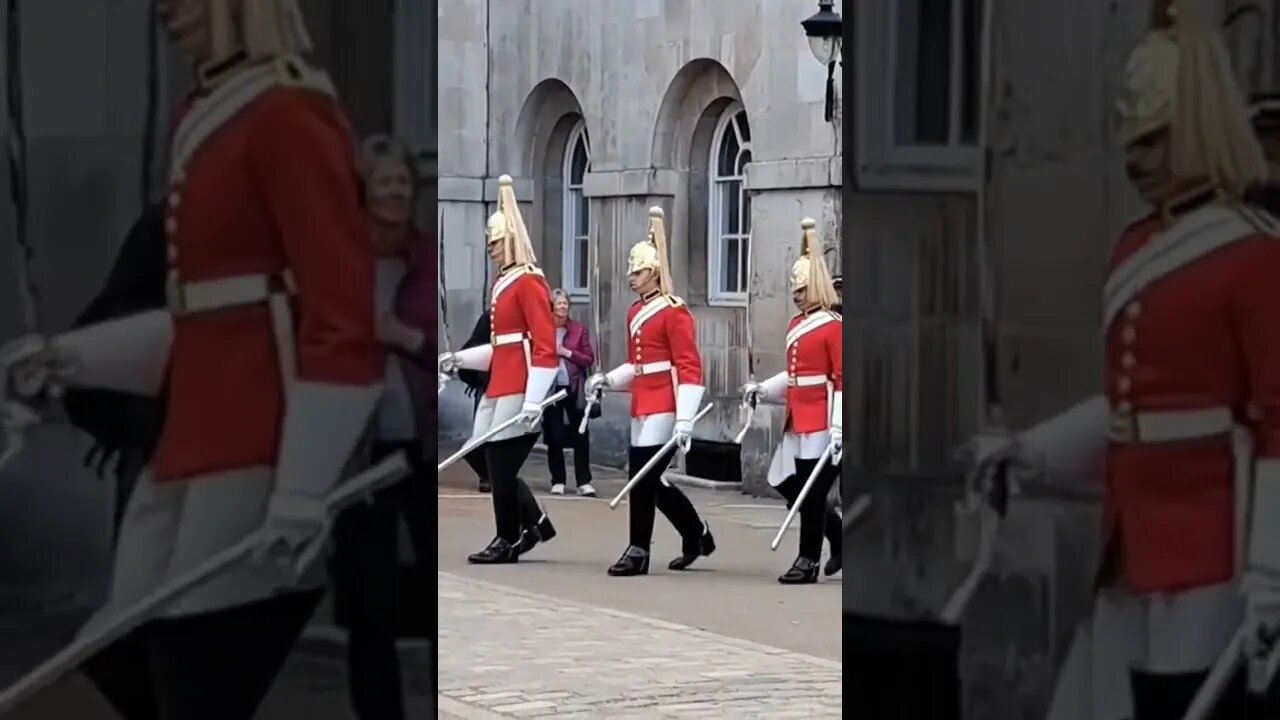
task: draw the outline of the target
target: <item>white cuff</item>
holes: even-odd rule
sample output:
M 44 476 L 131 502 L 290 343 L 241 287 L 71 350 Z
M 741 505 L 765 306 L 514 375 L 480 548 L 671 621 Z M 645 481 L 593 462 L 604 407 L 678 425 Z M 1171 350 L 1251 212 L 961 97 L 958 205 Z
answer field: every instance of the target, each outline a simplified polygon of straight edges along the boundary
M 786 371 L 782 371 L 760 383 L 760 398 L 766 402 L 779 403 L 784 403 L 786 399 L 786 393 L 788 377 Z
M 611 389 L 622 391 L 628 390 L 635 376 L 635 371 L 634 366 L 630 363 L 625 363 L 606 374 Z
M 341 478 L 361 437 L 365 431 L 382 389 L 382 385 L 354 386 L 298 381 L 287 387 L 286 410 L 276 468 L 276 493 L 317 497 L 327 495 Z
M 454 352 L 454 357 L 461 369 L 483 372 L 489 370 L 493 352 L 493 346 L 487 344 Z
M 529 367 L 524 400 L 525 404 L 540 404 L 549 396 L 552 385 L 558 372 L 558 368 Z
M 1252 499 L 1247 525 L 1249 534 L 1246 547 L 1245 566 L 1246 571 L 1258 572 L 1274 577 L 1280 577 L 1280 459 L 1264 458 L 1255 463 Z
M 174 332 L 171 314 L 166 310 L 153 310 L 69 331 L 54 339 L 54 345 L 74 355 L 78 363 L 78 369 L 69 384 L 75 387 L 115 391 L 147 396 L 157 396 L 163 384 L 170 357 Z
M 690 385 L 678 385 L 676 393 L 676 421 L 692 421 L 699 410 L 705 390 L 704 386 Z
M 1019 438 L 1024 446 L 1025 459 L 1040 463 L 1049 481 L 1080 485 L 1097 484 L 1103 482 L 1110 412 L 1109 404 L 1106 396 L 1098 395 L 1089 398 L 1020 434 Z
M 843 411 L 843 402 L 842 391 L 834 391 L 831 413 L 830 422 L 831 427 L 837 429 L 842 429 Z

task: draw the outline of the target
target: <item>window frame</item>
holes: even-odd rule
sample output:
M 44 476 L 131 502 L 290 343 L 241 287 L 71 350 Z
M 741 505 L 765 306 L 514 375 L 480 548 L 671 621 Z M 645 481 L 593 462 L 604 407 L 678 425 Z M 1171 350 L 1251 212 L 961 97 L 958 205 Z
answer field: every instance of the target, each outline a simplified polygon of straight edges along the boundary
M 576 285 L 576 270 L 578 259 L 579 243 L 585 240 L 587 247 L 587 262 L 591 260 L 589 231 L 591 210 L 590 201 L 583 193 L 584 187 L 583 182 L 573 183 L 573 159 L 580 142 L 587 158 L 583 173 L 583 181 L 591 166 L 590 140 L 584 119 L 580 118 L 569 133 L 562 159 L 561 213 L 561 262 L 562 286 L 572 302 L 585 302 L 590 300 L 591 274 L 589 268 L 583 286 Z M 588 232 L 582 235 L 577 233 L 577 221 L 579 205 L 574 203 L 586 205 Z
M 899 17 L 902 2 L 921 0 L 873 0 L 857 3 L 856 109 L 857 132 L 856 169 L 859 186 L 870 189 L 951 192 L 976 192 L 983 180 L 986 158 L 983 150 L 976 142 L 967 145 L 960 140 L 964 85 L 964 0 L 952 0 L 949 124 L 950 143 L 937 146 L 898 143 L 895 136 L 898 89 L 898 51 L 905 38 L 901 37 Z M 975 42 L 979 44 L 979 58 L 977 72 L 981 73 L 981 45 L 985 42 L 980 5 Z M 980 77 L 975 87 L 979 114 L 985 113 Z
M 751 251 L 750 195 L 746 187 L 746 169 L 752 160 L 748 159 L 736 175 L 720 175 L 719 161 L 722 145 L 730 130 L 739 145 L 738 158 L 745 152 L 754 157 L 751 139 L 744 140 L 736 121 L 741 116 L 750 136 L 750 124 L 743 105 L 735 100 L 721 113 L 712 137 L 707 169 L 708 192 L 707 201 L 707 304 L 716 307 L 744 307 L 748 302 L 750 277 L 740 292 L 723 291 L 721 281 L 723 242 L 730 235 L 721 231 L 721 185 L 727 182 L 737 182 L 739 195 L 739 232 L 735 235 L 740 244 L 745 244 L 747 253 L 738 255 L 743 271 L 750 267 L 747 257 Z

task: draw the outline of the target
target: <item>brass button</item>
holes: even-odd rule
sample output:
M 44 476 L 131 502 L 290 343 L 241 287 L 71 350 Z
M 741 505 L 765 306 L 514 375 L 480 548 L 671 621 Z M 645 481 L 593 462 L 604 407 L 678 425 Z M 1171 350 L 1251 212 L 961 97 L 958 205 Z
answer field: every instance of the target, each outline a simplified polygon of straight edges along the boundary
M 1122 400 L 1117 404 L 1116 408 L 1118 412 L 1126 414 L 1133 412 L 1133 407 L 1130 401 L 1126 400 Z
M 1135 319 L 1140 315 L 1141 309 L 1140 303 L 1135 300 L 1126 307 L 1126 316 L 1130 319 Z
M 181 197 L 178 192 L 174 191 L 169 194 L 168 202 L 170 207 L 176 208 L 180 205 Z
M 1127 344 L 1133 343 L 1136 338 L 1136 329 L 1131 325 L 1126 325 L 1122 330 L 1122 340 Z
M 1127 376 L 1120 376 L 1117 380 L 1117 389 L 1121 394 L 1128 393 L 1131 387 L 1131 379 Z
M 167 234 L 171 235 L 176 233 L 177 229 L 177 222 L 176 218 L 172 217 L 167 217 L 165 223 L 165 229 Z
M 172 263 L 176 262 L 178 256 L 177 247 L 171 243 L 167 245 L 167 257 L 169 262 Z
M 1123 368 L 1128 369 L 1132 368 L 1136 363 L 1136 358 L 1131 352 L 1125 352 L 1121 358 L 1121 364 Z

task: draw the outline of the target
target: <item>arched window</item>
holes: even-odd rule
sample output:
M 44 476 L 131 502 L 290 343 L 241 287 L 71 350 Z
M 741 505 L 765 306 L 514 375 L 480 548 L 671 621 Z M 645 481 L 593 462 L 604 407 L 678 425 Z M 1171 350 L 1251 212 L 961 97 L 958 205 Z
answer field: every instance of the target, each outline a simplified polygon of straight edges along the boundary
M 585 298 L 589 292 L 590 274 L 589 204 L 583 193 L 584 178 L 590 167 L 589 140 L 584 122 L 580 121 L 570 134 L 565 151 L 563 172 L 562 273 L 564 289 L 574 298 Z
M 746 165 L 751 162 L 751 141 L 746 112 L 740 104 L 734 103 L 727 108 L 716 129 L 708 168 L 710 189 L 708 231 L 708 301 L 713 304 L 740 304 L 746 302 L 748 282 L 748 257 L 750 252 L 751 208 L 744 181 Z

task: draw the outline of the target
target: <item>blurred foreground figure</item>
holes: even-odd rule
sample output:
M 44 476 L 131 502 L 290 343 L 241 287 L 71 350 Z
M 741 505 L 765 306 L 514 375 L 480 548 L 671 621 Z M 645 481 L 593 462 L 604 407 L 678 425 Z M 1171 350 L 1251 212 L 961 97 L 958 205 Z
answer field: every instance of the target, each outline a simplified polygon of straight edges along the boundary
M 1156 2 L 1153 28 L 1127 62 L 1119 108 L 1129 178 L 1152 212 L 1127 228 L 1114 245 L 1102 303 L 1107 391 L 1028 431 L 984 459 L 986 465 L 1009 461 L 1060 482 L 1105 483 L 1105 547 L 1093 616 L 1081 630 L 1061 676 L 1051 718 L 1179 720 L 1239 628 L 1248 628 L 1252 639 L 1275 631 L 1280 615 L 1280 429 L 1280 226 L 1272 216 L 1244 199 L 1247 191 L 1267 180 L 1267 166 L 1218 32 L 1196 1 Z M 1265 707 L 1261 694 L 1249 691 L 1240 672 L 1218 704 L 1216 718 L 1277 718 L 1280 710 Z M 1248 642 L 1251 653 L 1266 649 Z
M 198 67 L 198 80 L 173 134 L 164 227 L 168 248 L 168 309 L 142 312 L 68 332 L 47 345 L 37 338 L 23 338 L 8 349 L 20 359 L 7 379 L 13 393 L 32 402 L 56 396 L 66 386 L 166 397 L 164 429 L 150 467 L 138 480 L 122 520 L 108 605 L 88 628 L 260 529 L 270 538 L 256 558 L 189 592 L 154 620 L 102 653 L 85 669 L 125 720 L 250 720 L 321 597 L 321 578 L 286 575 L 278 563 L 323 540 L 328 523 L 323 498 L 338 481 L 366 427 L 379 392 L 382 358 L 375 339 L 373 252 L 359 207 L 354 141 L 327 79 L 295 58 L 311 46 L 294 0 L 159 0 L 160 19 L 176 44 Z

